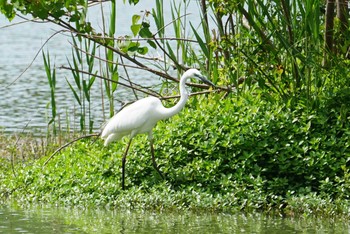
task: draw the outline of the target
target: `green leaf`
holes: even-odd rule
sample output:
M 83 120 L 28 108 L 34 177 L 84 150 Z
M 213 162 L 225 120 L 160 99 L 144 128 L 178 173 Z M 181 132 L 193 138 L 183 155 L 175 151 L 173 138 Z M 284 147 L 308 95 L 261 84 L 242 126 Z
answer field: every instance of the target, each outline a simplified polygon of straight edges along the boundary
M 152 47 L 155 49 L 157 48 L 157 46 L 155 42 L 151 40 L 147 40 L 147 43 Z
M 116 28 L 116 9 L 117 7 L 116 0 L 112 0 L 111 2 L 111 6 L 110 21 L 109 32 L 109 36 L 112 37 L 114 36 Z
M 136 14 L 132 16 L 132 25 L 138 24 L 137 23 L 141 18 L 141 16 L 137 14 Z
M 169 42 L 166 42 L 167 47 L 168 49 L 168 53 L 171 59 L 171 60 L 176 61 L 176 55 L 175 55 L 173 50 L 170 45 Z
M 112 98 L 111 97 L 111 92 L 109 86 L 110 88 L 109 84 L 110 82 L 106 80 L 104 80 L 105 89 L 108 99 Z
M 90 101 L 90 95 L 87 82 L 85 81 L 87 80 L 83 80 L 82 85 L 83 83 L 83 90 L 86 98 L 89 103 Z
M 139 35 L 143 38 L 152 38 L 153 36 L 149 29 L 149 28 L 142 27 L 140 31 L 139 30 Z
M 130 42 L 129 46 L 128 47 L 128 51 L 131 52 L 136 52 L 140 45 L 140 43 L 136 42 Z
M 72 91 L 75 98 L 81 107 L 81 102 L 79 96 L 78 95 L 70 83 L 66 77 L 66 80 L 71 90 Z
M 92 76 L 89 81 L 88 88 L 90 90 L 92 85 L 93 85 L 94 82 L 96 78 L 96 76 Z
M 193 33 L 194 33 L 196 38 L 203 53 L 205 54 L 206 58 L 209 58 L 209 52 L 206 44 L 199 35 L 196 30 L 190 22 L 190 25 L 192 29 Z
M 141 26 L 141 24 L 134 24 L 130 27 L 133 34 L 135 36 L 139 33 Z
M 132 4 L 136 5 L 139 1 L 140 0 L 129 0 L 129 4 L 131 5 Z
M 138 53 L 143 55 L 147 54 L 148 51 L 148 47 L 138 47 L 137 51 Z
M 150 28 L 150 24 L 148 22 L 144 21 L 142 23 L 142 27 L 145 28 Z
M 118 83 L 117 83 L 119 79 L 119 74 L 118 72 L 114 72 L 112 75 L 112 80 L 115 82 L 112 82 L 112 93 L 115 91 L 118 85 Z
M 7 1 L 3 0 L 2 0 L 0 6 L 1 13 L 2 13 L 6 16 L 9 21 L 10 21 L 15 17 L 16 13 L 14 10 L 14 8 L 12 4 L 8 4 Z
M 65 13 L 65 11 L 61 9 L 62 10 L 59 10 L 52 13 L 54 14 L 52 14 L 55 18 L 59 18 L 63 16 Z

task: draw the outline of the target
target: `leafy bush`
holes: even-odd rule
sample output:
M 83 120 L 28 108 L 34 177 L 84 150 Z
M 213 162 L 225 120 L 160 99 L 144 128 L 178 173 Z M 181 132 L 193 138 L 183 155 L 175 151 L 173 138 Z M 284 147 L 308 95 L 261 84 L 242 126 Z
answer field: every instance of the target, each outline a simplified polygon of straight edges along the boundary
M 17 177 L 13 177 L 10 170 L 1 179 L 0 189 L 2 194 L 33 200 L 71 204 L 117 205 L 130 207 L 163 208 L 183 208 L 224 210 L 241 209 L 282 208 L 297 204 L 308 198 L 314 202 L 315 197 L 329 201 L 349 199 L 350 193 L 349 169 L 350 149 L 349 144 L 350 130 L 348 121 L 342 121 L 343 116 L 337 108 L 317 113 L 300 104 L 292 110 L 283 104 L 277 105 L 263 100 L 258 94 L 254 96 L 241 94 L 241 96 L 222 99 L 216 96 L 200 99 L 191 99 L 187 106 L 179 115 L 158 124 L 154 131 L 156 159 L 167 179 L 163 181 L 152 166 L 148 140 L 140 136 L 134 140 L 127 159 L 126 170 L 126 191 L 121 191 L 120 180 L 121 158 L 127 142 L 119 142 L 104 149 L 101 141 L 82 141 L 65 150 L 54 158 L 45 168 L 41 167 L 43 159 L 27 165 L 16 165 Z M 330 105 L 330 100 L 322 102 L 325 107 Z

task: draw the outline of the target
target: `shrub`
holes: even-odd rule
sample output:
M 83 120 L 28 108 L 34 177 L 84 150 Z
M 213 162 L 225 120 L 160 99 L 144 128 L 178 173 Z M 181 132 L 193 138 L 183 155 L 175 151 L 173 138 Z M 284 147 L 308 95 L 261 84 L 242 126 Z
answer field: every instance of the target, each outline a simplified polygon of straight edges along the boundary
M 240 209 L 266 209 L 287 207 L 288 212 L 293 213 L 292 206 L 308 199 L 315 204 L 315 197 L 329 201 L 339 201 L 348 199 L 350 194 L 349 167 L 350 152 L 349 143 L 350 134 L 348 121 L 342 121 L 343 117 L 337 108 L 321 111 L 312 111 L 300 104 L 291 109 L 285 105 L 268 102 L 258 96 L 242 95 L 240 97 L 191 99 L 185 109 L 178 115 L 166 121 L 160 122 L 154 130 L 156 159 L 167 180 L 163 181 L 152 166 L 149 144 L 145 137 L 138 136 L 134 140 L 127 159 L 126 170 L 126 191 L 121 191 L 120 181 L 121 175 L 121 158 L 127 142 L 119 142 L 104 149 L 101 141 L 81 141 L 66 149 L 54 158 L 45 168 L 41 167 L 45 158 L 23 165 L 17 164 L 15 177 L 9 167 L 6 173 L 0 177 L 0 190 L 2 195 L 34 201 L 58 202 L 71 205 L 84 204 L 155 208 L 183 208 L 225 210 Z M 325 100 L 322 105 L 329 106 L 330 100 Z

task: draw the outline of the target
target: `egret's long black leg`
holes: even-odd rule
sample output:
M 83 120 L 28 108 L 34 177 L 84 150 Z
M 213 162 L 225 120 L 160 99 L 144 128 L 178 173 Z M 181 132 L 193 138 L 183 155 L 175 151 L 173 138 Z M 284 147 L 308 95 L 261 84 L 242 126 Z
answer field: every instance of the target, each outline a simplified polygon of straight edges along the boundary
M 151 150 L 152 158 L 153 165 L 156 170 L 162 178 L 163 180 L 164 178 L 164 177 L 162 173 L 161 173 L 157 164 L 156 163 L 154 154 L 153 139 L 150 139 L 150 146 Z
M 130 138 L 130 139 L 125 152 L 122 159 L 122 188 L 124 191 L 125 187 L 125 170 L 126 158 L 129 148 L 131 144 L 132 138 Z

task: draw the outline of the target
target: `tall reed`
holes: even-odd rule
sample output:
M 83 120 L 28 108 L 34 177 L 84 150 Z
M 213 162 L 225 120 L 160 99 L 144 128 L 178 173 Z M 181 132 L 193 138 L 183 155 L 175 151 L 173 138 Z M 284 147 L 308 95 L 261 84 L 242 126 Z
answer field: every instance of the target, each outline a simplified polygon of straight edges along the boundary
M 48 105 L 52 106 L 51 107 L 51 116 L 48 123 L 49 129 L 51 125 L 52 126 L 52 130 L 54 135 L 57 135 L 57 131 L 55 122 L 57 114 L 56 105 L 55 91 L 56 89 L 56 69 L 51 67 L 50 56 L 48 51 L 45 56 L 45 54 L 43 51 L 42 56 L 44 61 L 44 65 L 46 74 L 50 88 L 50 101 L 51 101 Z
M 87 130 L 91 133 L 93 130 L 93 122 L 91 107 L 91 89 L 94 83 L 96 78 L 94 68 L 94 62 L 96 49 L 96 45 L 92 41 L 81 38 L 78 43 L 74 36 L 72 38 L 73 45 L 72 52 L 72 64 L 68 59 L 69 66 L 72 72 L 72 75 L 74 79 L 74 87 L 67 77 L 66 79 L 67 83 L 73 95 L 79 106 L 79 115 L 80 131 L 84 132 Z M 83 74 L 78 71 L 85 69 L 87 67 L 88 74 Z M 82 53 L 80 48 L 84 45 L 84 51 L 88 51 L 88 53 Z M 86 118 L 88 118 L 88 122 L 86 122 Z
M 168 23 L 164 14 L 165 1 L 155 0 L 155 8 L 131 16 L 130 35 L 116 35 L 117 21 L 117 2 L 113 0 L 106 4 L 112 5 L 109 20 L 103 19 L 102 31 L 85 21 L 88 6 L 84 5 L 81 10 L 75 11 L 80 17 L 75 26 L 61 18 L 55 19 L 58 24 L 72 32 L 73 39 L 74 55 L 69 67 L 74 77 L 75 87 L 68 83 L 74 97 L 81 108 L 81 130 L 85 129 L 85 116 L 91 112 L 90 107 L 91 99 L 89 91 L 93 85 L 95 78 L 102 79 L 104 84 L 102 96 L 107 98 L 109 105 L 109 116 L 114 115 L 115 103 L 115 92 L 121 85 L 133 89 L 134 99 L 138 98 L 137 93 L 141 92 L 162 97 L 162 90 L 150 88 L 140 84 L 139 80 L 133 79 L 128 76 L 129 69 L 139 69 L 152 73 L 156 78 L 161 77 L 165 84 L 172 84 L 189 67 L 198 67 L 220 86 L 220 90 L 227 92 L 236 91 L 239 95 L 240 91 L 249 91 L 252 85 L 266 91 L 263 96 L 273 101 L 279 99 L 291 105 L 304 100 L 307 106 L 314 107 L 317 100 L 328 84 L 327 71 L 322 65 L 323 53 L 324 16 L 322 12 L 323 2 L 319 0 L 302 1 L 272 0 L 260 0 L 228 1 L 214 0 L 197 2 L 197 9 L 190 9 L 199 12 L 201 20 L 197 23 L 188 21 L 188 5 L 192 3 L 187 0 L 170 2 L 171 19 Z M 91 132 L 94 119 L 89 115 L 89 127 Z M 126 78 L 120 75 L 121 68 L 126 73 Z M 208 88 L 205 86 L 191 84 L 193 87 Z M 177 69 L 177 74 L 171 73 L 172 68 Z M 98 69 L 94 70 L 94 64 L 99 64 Z M 99 47 L 99 57 L 95 54 Z M 82 59 L 82 54 L 86 54 L 85 60 Z M 154 50 L 160 56 L 154 56 Z

